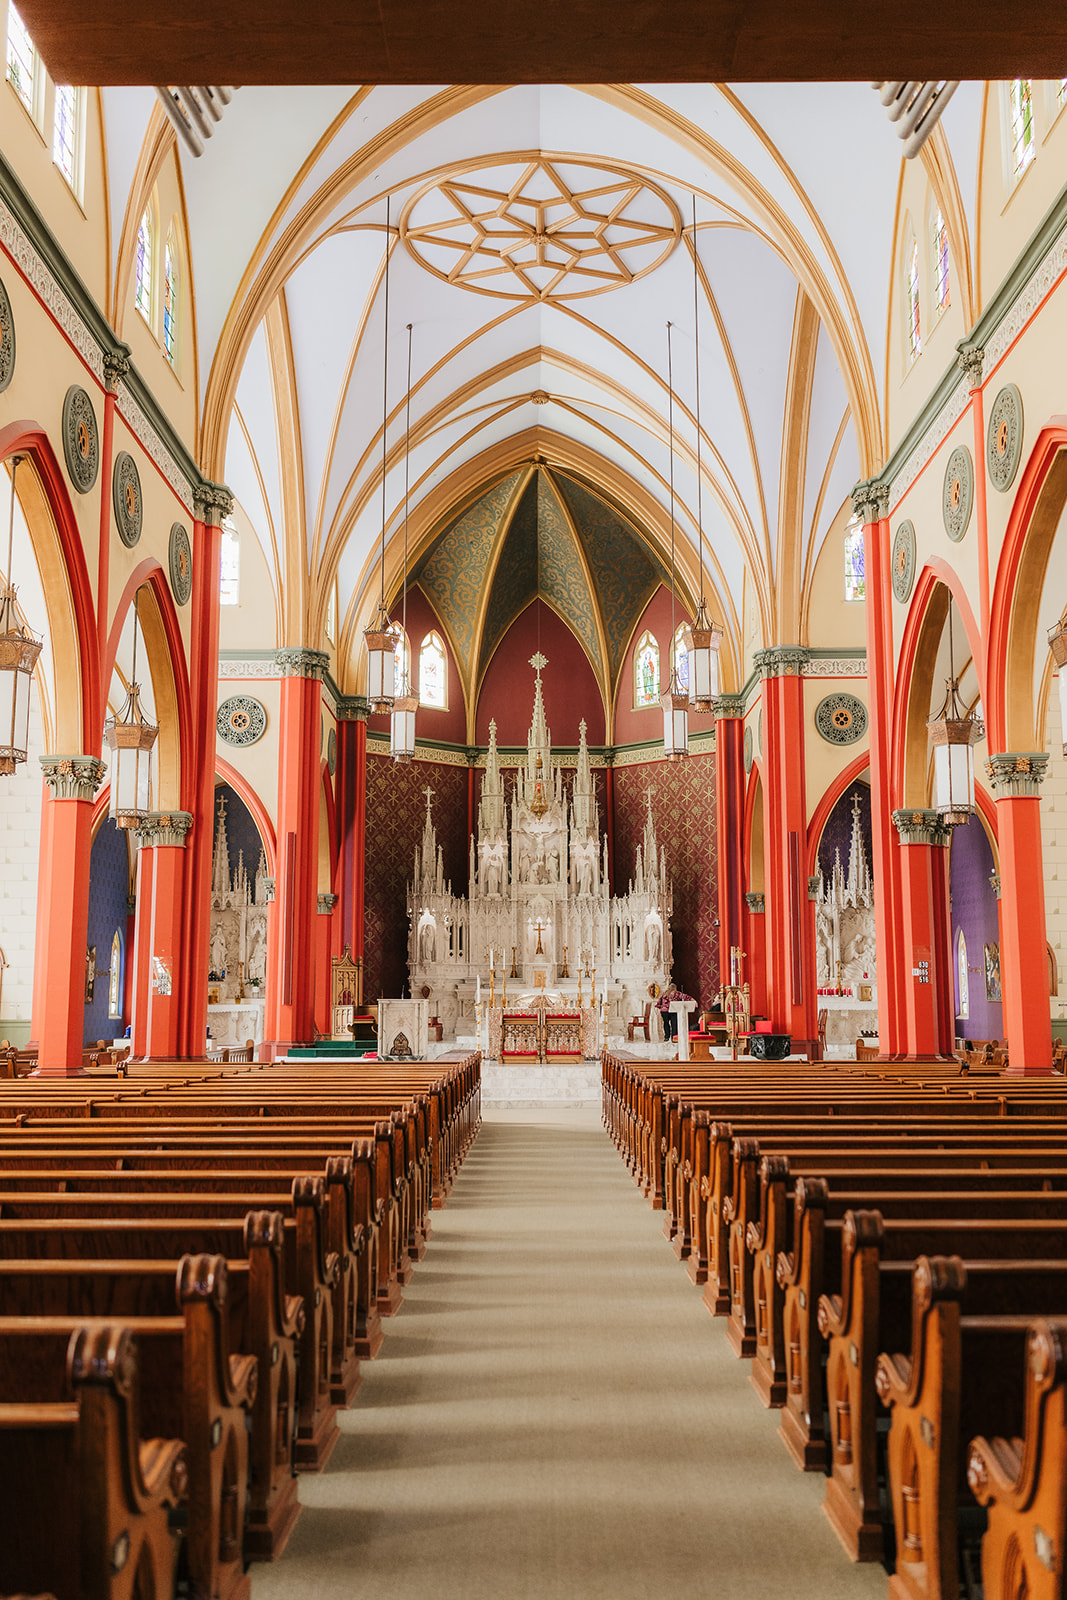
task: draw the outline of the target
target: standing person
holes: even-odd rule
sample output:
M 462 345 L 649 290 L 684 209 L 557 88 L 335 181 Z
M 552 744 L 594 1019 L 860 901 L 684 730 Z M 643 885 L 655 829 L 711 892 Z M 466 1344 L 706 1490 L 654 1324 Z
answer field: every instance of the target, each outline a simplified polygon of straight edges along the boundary
M 656 1008 L 661 1014 L 665 1040 L 674 1040 L 676 1036 L 677 1017 L 670 1009 L 671 1005 L 680 1001 L 693 1001 L 693 997 L 678 989 L 672 981 L 666 987 L 656 1004 Z

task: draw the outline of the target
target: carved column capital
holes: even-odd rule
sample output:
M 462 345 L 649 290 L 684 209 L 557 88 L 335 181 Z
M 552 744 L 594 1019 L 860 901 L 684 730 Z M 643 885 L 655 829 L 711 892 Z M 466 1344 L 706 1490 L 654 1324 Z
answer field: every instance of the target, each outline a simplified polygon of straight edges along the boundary
M 854 513 L 858 515 L 864 525 L 884 519 L 888 515 L 890 488 L 889 483 L 881 479 L 873 478 L 857 483 L 851 491 L 851 499 Z
M 747 892 L 745 895 L 745 900 L 750 913 L 761 915 L 765 914 L 765 895 L 760 892 Z
M 117 393 L 119 385 L 128 376 L 132 358 L 132 348 L 127 344 L 119 342 L 111 350 L 103 351 L 102 360 L 106 391 L 111 394 Z
M 897 829 L 901 845 L 926 845 L 947 846 L 951 838 L 951 829 L 944 824 L 938 811 L 927 808 L 896 810 L 892 812 L 892 820 Z
M 264 886 L 265 900 L 267 904 L 274 902 L 276 895 L 276 878 L 265 875 L 262 880 Z
M 956 344 L 958 366 L 966 375 L 969 388 L 973 390 L 981 387 L 983 379 L 984 347 L 962 340 Z
M 793 646 L 779 646 L 756 651 L 753 659 L 762 679 L 803 676 L 804 670 L 811 654 L 806 648 Z
M 280 676 L 285 678 L 298 677 L 321 681 L 329 665 L 329 655 L 324 652 L 304 647 L 282 648 L 275 652 L 275 662 Z
M 168 812 L 152 812 L 147 814 L 144 821 L 136 830 L 138 846 L 149 848 L 160 846 L 184 847 L 187 836 L 193 824 L 193 814 L 182 811 Z
M 369 704 L 365 696 L 343 696 L 337 700 L 336 714 L 338 722 L 345 721 L 358 721 L 365 722 L 369 714 Z
M 223 517 L 232 513 L 234 501 L 233 493 L 225 486 L 204 480 L 193 487 L 194 512 L 197 519 L 207 525 L 214 527 L 219 526 Z
M 43 756 L 39 758 L 50 793 L 50 798 L 58 800 L 93 800 L 107 773 L 106 764 L 99 758 L 81 754 L 67 755 Z
M 318 902 L 318 913 L 321 915 L 330 915 L 338 901 L 338 896 L 330 893 L 324 894 L 320 893 L 317 898 Z
M 985 763 L 985 770 L 997 799 L 1012 797 L 1035 797 L 1040 795 L 1040 787 L 1046 773 L 1049 757 L 1046 752 L 1004 752 L 993 756 Z
M 717 719 L 743 719 L 745 712 L 744 696 L 737 694 L 723 694 L 716 697 L 712 703 L 712 714 Z

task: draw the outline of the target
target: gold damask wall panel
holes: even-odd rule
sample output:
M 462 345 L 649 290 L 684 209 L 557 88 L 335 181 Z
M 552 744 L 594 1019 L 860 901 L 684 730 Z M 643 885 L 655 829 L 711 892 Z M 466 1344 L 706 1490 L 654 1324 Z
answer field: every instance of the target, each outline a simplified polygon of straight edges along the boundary
M 658 584 L 668 576 L 652 558 L 627 524 L 596 495 L 571 479 L 560 476 L 558 482 L 571 517 L 580 535 L 593 580 L 610 657 L 609 665 L 613 681 L 621 667 L 626 648 L 637 620 Z
M 480 651 L 480 673 L 484 673 L 493 653 L 515 618 L 537 595 L 537 554 L 538 520 L 536 478 L 530 478 L 509 525 L 505 543 L 497 563 L 492 589 L 486 612 Z
M 537 475 L 538 557 L 541 595 L 558 611 L 584 646 L 599 675 L 603 665 L 593 599 L 586 570 L 579 554 L 571 528 L 558 498 L 554 484 L 546 473 L 539 471 Z
M 520 476 L 517 472 L 504 479 L 476 502 L 443 533 L 414 571 L 413 580 L 419 583 L 450 632 L 463 665 L 469 662 L 475 642 L 474 633 L 480 594 L 498 530 Z

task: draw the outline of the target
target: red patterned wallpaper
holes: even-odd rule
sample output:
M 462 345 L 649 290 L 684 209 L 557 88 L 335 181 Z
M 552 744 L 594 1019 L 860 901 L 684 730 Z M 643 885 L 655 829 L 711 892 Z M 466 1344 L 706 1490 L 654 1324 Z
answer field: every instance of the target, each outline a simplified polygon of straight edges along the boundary
M 408 980 L 406 888 L 412 873 L 415 846 L 421 843 L 425 817 L 425 789 L 428 784 L 434 791 L 432 803 L 438 843 L 442 847 L 445 879 L 458 895 L 466 895 L 468 886 L 467 813 L 467 767 L 419 760 L 397 766 L 388 755 L 367 754 L 367 819 L 364 937 L 364 997 L 371 1003 L 380 996 L 400 996 Z
M 636 846 L 643 841 L 649 784 L 653 788 L 652 807 L 658 843 L 667 851 L 668 874 L 673 884 L 673 978 L 684 991 L 709 1004 L 719 987 L 718 933 L 717 927 L 718 859 L 715 813 L 715 755 L 707 752 L 677 763 L 659 762 L 620 767 L 615 770 L 615 893 L 624 894 L 633 874 Z

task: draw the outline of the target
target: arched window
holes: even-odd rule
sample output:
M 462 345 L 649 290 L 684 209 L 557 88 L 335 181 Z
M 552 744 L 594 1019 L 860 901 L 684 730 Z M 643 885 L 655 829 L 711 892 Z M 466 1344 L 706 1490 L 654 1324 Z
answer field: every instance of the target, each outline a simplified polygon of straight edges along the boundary
M 177 247 L 173 227 L 167 239 L 164 254 L 162 328 L 164 353 L 173 366 L 177 366 L 178 338 L 180 303 L 180 277 Z
M 674 670 L 677 689 L 685 692 L 689 691 L 689 650 L 691 642 L 691 635 L 688 625 L 684 623 L 677 628 L 674 638 Z
M 401 623 L 394 623 L 390 630 L 394 637 L 394 682 L 397 696 L 406 694 L 410 679 L 410 644 Z
M 957 998 L 957 1017 L 963 1019 L 969 1018 L 969 984 L 966 941 L 962 927 L 957 933 L 956 950 Z
M 221 524 L 220 557 L 220 605 L 239 605 L 240 550 L 240 538 L 236 523 L 231 516 L 223 516 Z
M 71 189 L 77 194 L 81 188 L 80 155 L 81 91 L 76 87 L 56 85 L 55 96 L 53 138 L 53 158 Z
M 154 229 L 151 206 L 147 206 L 142 217 L 137 237 L 135 267 L 135 306 L 150 327 L 152 320 L 152 308 Z
M 419 704 L 446 709 L 446 657 L 443 641 L 435 631 L 424 637 L 420 651 L 419 666 Z
M 934 305 L 934 318 L 939 318 L 949 303 L 950 294 L 949 285 L 949 249 L 947 229 L 940 207 L 934 209 L 932 229 Z
M 112 1019 L 122 1018 L 123 963 L 123 948 L 120 933 L 116 930 L 112 942 L 108 994 L 108 1016 Z
M 7 78 L 32 118 L 39 126 L 43 118 L 43 90 L 44 72 L 37 51 L 21 17 L 14 5 L 9 3 L 7 26 Z
M 918 240 L 913 237 L 907 259 L 905 290 L 908 348 L 911 359 L 916 358 L 922 349 L 920 316 Z
M 862 601 L 866 600 L 865 577 L 865 550 L 864 529 L 860 518 L 857 513 L 850 520 L 845 529 L 844 546 L 845 601 Z
M 658 704 L 660 696 L 660 655 L 658 642 L 650 632 L 646 631 L 639 640 L 635 653 L 635 707 L 639 708 Z
M 1008 85 L 1011 168 L 1013 178 L 1018 179 L 1029 165 L 1036 152 L 1033 122 L 1032 80 L 1010 80 Z

